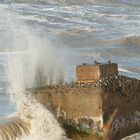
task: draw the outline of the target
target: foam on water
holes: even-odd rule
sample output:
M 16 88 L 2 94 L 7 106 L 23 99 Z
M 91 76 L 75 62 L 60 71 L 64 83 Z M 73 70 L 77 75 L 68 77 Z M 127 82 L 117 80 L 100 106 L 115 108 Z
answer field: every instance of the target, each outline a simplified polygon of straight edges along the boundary
M 18 137 L 22 137 L 21 136 L 26 134 L 29 133 L 29 129 L 30 127 L 28 123 L 22 119 L 17 117 L 12 117 L 14 118 L 7 118 L 9 119 L 5 120 L 4 121 L 0 126 L 0 139 L 3 140 L 14 140 Z
M 131 46 L 132 45 L 136 46 L 140 46 L 140 36 L 138 35 L 128 35 L 130 36 L 126 36 L 125 38 L 120 39 L 120 41 L 122 44 Z
M 91 4 L 95 3 L 98 4 L 96 3 L 107 4 L 105 3 L 110 4 L 115 4 L 119 5 L 121 4 L 130 5 L 128 4 L 133 5 L 139 5 L 140 3 L 140 1 L 138 0 L 85 0 L 87 1 L 83 0 L 29 0 L 31 1 L 25 0 L 3 0 L 3 2 L 8 3 L 44 3 L 48 2 L 53 4 L 57 3 L 62 4 L 66 3 L 64 4 L 74 4 L 78 5 L 76 4 L 80 5 L 87 4 Z
M 131 71 L 121 68 L 118 69 L 118 70 L 123 72 L 127 72 L 131 73 Z

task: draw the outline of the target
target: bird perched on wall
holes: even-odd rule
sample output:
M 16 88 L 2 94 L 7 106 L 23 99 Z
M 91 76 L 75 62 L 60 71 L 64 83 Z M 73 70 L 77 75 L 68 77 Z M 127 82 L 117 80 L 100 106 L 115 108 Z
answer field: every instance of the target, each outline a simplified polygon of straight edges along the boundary
M 100 64 L 100 62 L 94 61 L 95 64 Z
M 86 63 L 81 64 L 84 65 L 86 65 Z

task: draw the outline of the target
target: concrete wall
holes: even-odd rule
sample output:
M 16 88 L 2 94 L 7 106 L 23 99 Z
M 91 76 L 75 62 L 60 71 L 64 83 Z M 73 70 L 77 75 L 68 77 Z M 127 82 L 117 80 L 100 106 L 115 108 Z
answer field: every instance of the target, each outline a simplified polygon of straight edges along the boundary
M 121 138 L 134 133 L 139 132 L 140 128 L 140 80 L 133 79 L 129 78 L 126 78 L 125 83 L 124 81 L 122 85 L 121 83 L 121 88 L 119 92 L 123 93 L 122 94 L 118 94 L 118 91 L 114 92 L 116 91 L 105 90 L 102 97 L 103 104 L 103 108 L 104 120 L 109 120 L 111 116 L 112 114 L 113 116 L 114 111 L 117 110 L 117 112 L 114 117 L 112 123 L 112 125 L 110 131 L 110 138 L 111 136 L 113 140 L 115 136 L 115 140 L 120 140 Z M 116 86 L 117 88 L 117 85 Z
M 110 138 L 111 136 L 113 140 L 118 140 L 121 138 L 139 131 L 140 129 L 140 80 L 125 77 L 125 78 L 122 77 L 118 78 L 122 79 L 120 83 L 117 77 L 116 82 L 114 85 L 108 85 L 108 87 L 100 88 L 95 87 L 83 87 L 75 88 L 77 87 L 67 88 L 53 88 L 47 88 L 39 89 L 35 90 L 36 94 L 34 94 L 39 101 L 45 106 L 51 109 L 57 117 L 61 119 L 63 123 L 66 123 L 74 126 L 75 128 L 78 123 L 78 127 L 81 126 L 85 126 L 89 125 L 88 129 L 89 128 L 94 128 L 95 125 L 100 129 L 102 125 L 102 118 L 104 118 L 104 123 L 109 122 L 110 118 L 116 109 L 118 111 L 117 112 L 114 117 L 111 123 L 112 123 L 110 131 Z M 119 91 L 118 89 L 119 86 Z
M 118 65 L 115 63 L 111 63 L 109 64 L 105 64 L 99 65 L 100 77 L 101 78 L 102 78 L 112 75 L 118 75 Z
M 91 80 L 95 80 L 99 79 L 100 76 L 99 67 L 98 65 L 93 65 L 95 66 L 91 65 L 81 65 L 77 67 L 77 71 L 76 72 L 77 76 L 77 80 L 80 81 L 82 81 L 87 80 L 87 81 Z
M 65 111 L 68 118 L 72 118 L 85 117 L 85 116 L 90 117 L 98 117 L 102 115 L 102 93 L 104 91 L 100 88 L 93 88 L 89 89 L 83 88 L 77 88 L 63 89 L 57 88 L 59 89 L 47 89 L 37 90 L 36 93 L 36 98 L 42 103 L 46 106 L 50 104 L 55 108 L 59 108 Z
M 85 65 L 81 65 L 77 66 L 76 75 L 77 73 L 77 81 L 94 81 L 99 79 L 102 78 L 112 75 L 118 75 L 118 65 L 114 63 L 106 64 L 104 64 L 100 63 L 102 64 L 88 65 L 89 64 Z
M 133 79 L 129 78 L 127 78 L 125 83 L 121 84 L 120 92 L 123 94 L 119 94 L 117 93 L 118 91 L 115 92 L 115 91 L 108 90 L 104 91 L 103 98 L 103 111 L 104 113 L 107 112 L 110 114 L 116 109 L 118 109 L 117 115 L 124 115 L 129 113 L 133 114 L 137 111 L 140 111 L 140 80 Z M 116 85 L 117 86 L 113 88 L 115 88 L 118 86 Z
M 73 88 L 59 89 L 61 88 L 53 89 L 49 89 L 45 88 L 47 89 L 37 90 L 35 95 L 38 100 L 45 106 L 49 108 L 50 108 L 58 119 L 64 124 L 77 128 L 81 127 L 80 128 L 84 129 L 88 128 L 95 129 L 100 129 L 103 127 L 102 108 L 102 94 L 103 90 L 100 88 L 92 88 L 88 89 L 84 88 Z M 85 128 L 81 128 L 83 127 L 85 127 Z

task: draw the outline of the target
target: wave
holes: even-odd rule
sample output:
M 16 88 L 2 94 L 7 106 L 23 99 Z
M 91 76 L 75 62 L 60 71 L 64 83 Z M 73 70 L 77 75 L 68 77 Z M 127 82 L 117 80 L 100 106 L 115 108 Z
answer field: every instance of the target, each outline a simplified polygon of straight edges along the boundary
M 29 133 L 30 124 L 25 121 L 22 119 L 18 117 L 11 117 L 13 118 L 9 118 L 8 120 L 6 119 L 4 123 L 0 125 L 0 139 L 3 140 L 11 140 L 19 138 L 23 136 L 24 135 L 30 134 Z
M 127 46 L 131 45 L 132 47 L 132 45 L 136 46 L 140 46 L 140 36 L 138 35 L 129 35 L 129 36 L 122 38 L 117 41 L 119 43 L 117 44 L 127 45 Z
M 127 68 L 120 68 L 118 69 L 120 74 L 130 77 L 140 79 L 140 73 L 139 75 L 140 71 L 138 72 L 139 71 L 135 71 L 135 68 L 129 69 L 129 67 Z
M 122 139 L 123 140 L 139 140 L 140 136 L 140 133 L 136 133 L 131 135 L 130 135 Z
M 58 3 L 73 4 L 79 4 L 77 5 L 85 4 L 89 4 L 93 3 L 100 4 L 117 4 L 122 5 L 120 4 L 133 5 L 140 5 L 140 1 L 138 0 L 29 0 L 31 1 L 27 0 L 2 0 L 1 3 L 49 3 L 47 2 L 52 3 Z
M 16 114 L 15 118 L 13 113 L 12 117 L 3 117 L 0 126 L 0 140 L 41 140 L 45 140 L 46 138 L 49 140 L 68 140 L 65 136 L 65 134 L 63 130 L 60 126 L 56 119 L 54 117 L 49 110 L 44 107 L 31 95 L 28 95 L 24 96 L 24 94 L 22 98 L 23 100 L 22 104 L 23 104 L 22 110 Z
M 126 69 L 121 68 L 117 69 L 121 72 L 127 72 L 132 73 L 132 72 Z
M 1 18 L 3 19 L 1 22 L 2 26 L 4 26 L 6 31 L 12 33 L 13 38 L 7 43 L 15 49 L 9 50 L 11 51 L 6 50 L 6 52 L 2 51 L 0 55 L 6 57 L 6 65 L 7 63 L 5 74 L 7 78 L 8 84 L 9 82 L 9 87 L 6 92 L 10 97 L 10 101 L 15 104 L 18 115 L 18 119 L 13 119 L 1 125 L 0 126 L 0 140 L 14 140 L 18 139 L 27 140 L 45 140 L 46 138 L 49 140 L 62 140 L 65 134 L 63 130 L 51 112 L 44 107 L 35 100 L 33 96 L 27 96 L 32 94 L 26 91 L 27 88 L 31 87 L 39 87 L 47 84 L 56 83 L 63 80 L 65 73 L 62 69 L 68 66 L 67 65 L 66 58 L 68 57 L 67 52 L 63 49 L 57 49 L 45 38 L 43 39 L 39 36 L 34 33 L 31 28 L 22 23 L 17 21 L 19 15 L 14 12 L 9 8 L 10 6 L 6 9 L 1 6 L 0 11 L 5 14 L 0 14 Z
M 33 21 L 42 22 L 46 22 L 47 20 L 47 18 L 43 17 L 33 16 L 35 15 L 31 15 L 27 16 L 21 16 L 20 18 L 27 21 Z
M 123 46 L 121 45 L 125 46 L 136 47 L 140 47 L 140 35 L 136 35 L 132 34 L 133 35 L 130 35 L 119 38 L 106 40 L 99 40 L 100 42 L 99 41 L 100 45 L 102 41 L 102 44 L 106 44 L 106 46 Z

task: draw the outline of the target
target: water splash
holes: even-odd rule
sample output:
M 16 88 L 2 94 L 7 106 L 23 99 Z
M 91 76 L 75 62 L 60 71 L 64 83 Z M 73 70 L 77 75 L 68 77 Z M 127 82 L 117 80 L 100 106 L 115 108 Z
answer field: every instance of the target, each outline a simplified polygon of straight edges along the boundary
M 17 138 L 18 137 L 20 138 L 22 135 L 29 134 L 29 130 L 30 126 L 27 122 L 22 119 L 18 117 L 12 117 L 14 118 L 10 118 L 7 120 L 8 121 L 0 125 L 0 139 L 3 140 L 12 140 Z
M 61 140 L 66 139 L 64 132 L 61 128 L 57 121 L 56 120 L 50 112 L 34 99 L 33 100 L 32 96 L 28 96 L 28 98 L 26 98 L 24 110 L 24 116 L 30 120 L 31 125 L 32 129 L 31 130 L 30 135 L 24 137 L 20 140 L 39 140 L 37 139 L 45 140 L 47 138 L 49 140 Z
M 6 129 L 3 130 L 0 126 L 0 135 L 2 138 L 2 140 L 14 139 L 31 140 L 39 140 L 37 139 L 43 140 L 47 138 L 49 140 L 60 140 L 65 139 L 64 132 L 54 117 L 49 111 L 49 110 L 42 106 L 27 90 L 28 88 L 44 86 L 48 84 L 53 84 L 64 81 L 65 69 L 67 65 L 65 57 L 67 54 L 65 50 L 59 49 L 59 50 L 51 45 L 48 40 L 44 39 L 40 39 L 40 37 L 31 33 L 28 27 L 24 26 L 23 22 L 19 22 L 18 18 L 18 14 L 11 12 L 7 6 L 6 9 L 0 10 L 6 15 L 2 16 L 3 20 L 3 25 L 6 31 L 12 35 L 7 45 L 7 49 L 6 53 L 7 59 L 7 75 L 9 83 L 9 87 L 7 91 L 11 97 L 12 102 L 16 103 L 17 111 L 17 115 L 24 120 L 31 126 L 30 133 L 28 136 L 24 136 L 24 133 L 10 130 L 15 130 L 15 127 L 19 126 L 19 130 L 25 128 L 17 122 L 14 126 L 13 123 L 9 126 L 5 126 Z M 24 137 L 21 138 L 22 134 Z
M 26 89 L 25 82 L 24 78 L 23 69 L 20 62 L 20 59 L 17 59 L 18 58 L 16 55 L 16 58 L 18 61 L 14 60 L 14 64 L 12 60 L 11 62 L 11 66 L 9 63 L 10 69 L 11 87 L 9 90 L 10 95 L 13 95 L 12 100 L 16 101 L 18 113 L 19 116 L 28 122 L 31 126 L 30 134 L 27 136 L 25 136 L 21 139 L 24 140 L 36 140 L 40 139 L 43 140 L 46 138 L 48 138 L 50 140 L 58 140 L 63 138 L 64 133 L 60 126 L 51 113 L 36 100 Z M 16 139 L 20 139 L 22 138 L 18 138 Z

